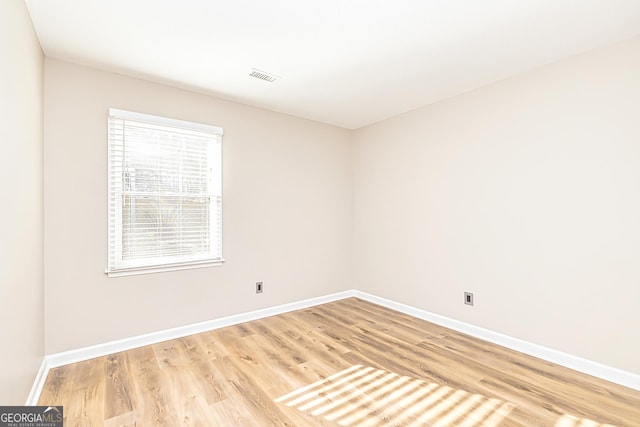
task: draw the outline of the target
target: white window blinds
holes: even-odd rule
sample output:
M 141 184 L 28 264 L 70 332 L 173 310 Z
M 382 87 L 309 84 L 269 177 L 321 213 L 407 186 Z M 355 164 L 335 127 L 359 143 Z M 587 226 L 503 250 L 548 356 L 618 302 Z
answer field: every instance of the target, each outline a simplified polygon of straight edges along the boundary
M 107 272 L 111 275 L 132 274 L 214 265 L 223 261 L 221 251 L 222 237 L 221 150 L 222 128 L 120 110 L 109 109 L 109 256 Z

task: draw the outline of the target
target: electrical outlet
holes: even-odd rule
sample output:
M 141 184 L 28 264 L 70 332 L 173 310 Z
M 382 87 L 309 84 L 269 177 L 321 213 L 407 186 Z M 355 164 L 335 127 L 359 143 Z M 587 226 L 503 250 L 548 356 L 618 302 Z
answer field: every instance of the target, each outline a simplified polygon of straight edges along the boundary
M 470 305 L 473 306 L 474 304 L 474 300 L 473 293 L 467 292 L 465 292 L 464 295 L 464 302 L 466 305 Z
M 262 293 L 263 291 L 263 282 L 256 282 L 256 293 Z

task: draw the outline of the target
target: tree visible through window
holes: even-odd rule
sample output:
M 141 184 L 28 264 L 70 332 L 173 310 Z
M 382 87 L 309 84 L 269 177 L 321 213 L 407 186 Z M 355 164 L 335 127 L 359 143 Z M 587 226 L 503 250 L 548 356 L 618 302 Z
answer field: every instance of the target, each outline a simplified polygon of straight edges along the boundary
M 132 274 L 215 265 L 223 261 L 221 250 L 221 221 L 222 205 L 221 182 L 221 128 L 114 109 L 109 109 L 109 265 L 107 271 L 110 275 Z

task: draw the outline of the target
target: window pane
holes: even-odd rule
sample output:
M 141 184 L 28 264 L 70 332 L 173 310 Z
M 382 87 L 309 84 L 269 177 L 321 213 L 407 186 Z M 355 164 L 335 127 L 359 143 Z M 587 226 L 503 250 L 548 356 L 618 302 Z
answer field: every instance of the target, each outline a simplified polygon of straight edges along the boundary
M 109 181 L 110 185 L 109 220 L 109 271 L 195 262 L 221 260 L 221 128 L 184 122 L 118 110 L 110 110 L 109 127 Z

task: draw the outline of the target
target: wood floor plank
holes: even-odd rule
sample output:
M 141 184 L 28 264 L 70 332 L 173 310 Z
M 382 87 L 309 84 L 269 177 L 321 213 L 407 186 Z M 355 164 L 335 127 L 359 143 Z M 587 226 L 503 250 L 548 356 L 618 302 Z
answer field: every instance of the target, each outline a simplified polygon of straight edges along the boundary
M 177 416 L 173 410 L 170 395 L 165 392 L 168 388 L 168 382 L 165 374 L 162 370 L 155 352 L 152 346 L 147 346 L 129 351 L 132 380 L 136 387 L 136 393 L 138 405 L 137 409 L 140 422 L 143 425 L 164 426 L 174 426 L 179 425 Z
M 376 427 L 399 426 L 514 427 L 537 426 L 562 427 L 640 427 L 640 392 L 585 375 L 356 298 L 342 300 L 52 369 L 49 373 L 39 400 L 40 405 L 64 405 L 66 426 L 275 426 Z
M 76 382 L 68 380 L 74 377 L 74 372 L 78 364 L 71 364 L 50 369 L 47 376 L 45 384 L 39 397 L 39 401 L 56 402 L 64 400 L 66 396 L 72 392 L 72 388 L 75 387 Z
M 106 401 L 105 384 L 106 379 L 100 365 L 89 361 L 77 363 L 74 370 L 79 379 L 77 386 L 73 389 L 71 400 L 75 403 L 68 413 L 64 412 L 66 418 L 65 425 L 81 427 L 92 425 L 92 421 L 97 417 L 101 417 L 104 411 Z
M 171 403 L 171 410 L 182 425 L 205 425 L 209 404 L 207 400 L 206 384 L 189 355 L 188 346 L 185 339 L 174 340 L 154 345 L 152 347 L 159 361 L 159 365 L 164 375 L 163 391 Z
M 135 398 L 131 376 L 128 370 L 128 357 L 126 353 L 118 353 L 105 357 L 104 367 L 104 376 L 106 389 L 105 393 L 107 397 L 105 400 L 105 418 L 112 418 L 133 411 L 136 405 Z

